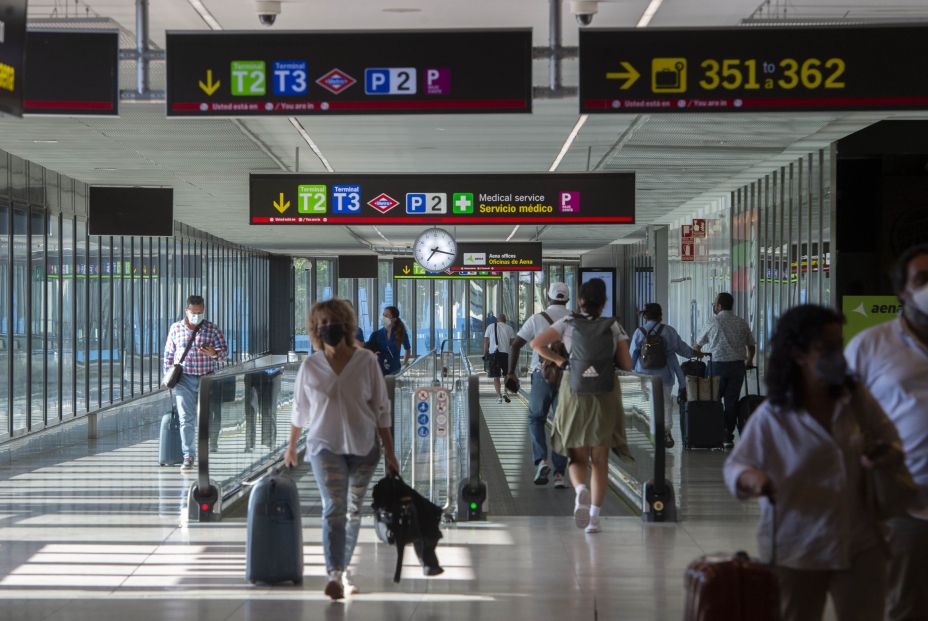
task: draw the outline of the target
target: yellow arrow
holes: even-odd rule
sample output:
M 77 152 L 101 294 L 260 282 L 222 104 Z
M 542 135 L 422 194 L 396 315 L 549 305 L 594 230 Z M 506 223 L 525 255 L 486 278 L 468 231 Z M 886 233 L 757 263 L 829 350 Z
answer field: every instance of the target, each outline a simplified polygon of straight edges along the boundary
M 213 82 L 213 73 L 210 68 L 207 72 L 207 80 L 205 84 L 201 79 L 199 82 L 199 87 L 210 97 L 220 86 L 221 82 L 217 80 L 218 81 Z
M 408 265 L 405 265 L 403 269 L 403 273 L 407 275 L 410 273 L 410 270 Z
M 285 201 L 284 194 L 285 193 L 281 192 L 279 202 L 274 200 L 273 204 L 276 209 L 282 214 L 289 208 L 291 204 L 289 200 Z
M 625 80 L 624 84 L 620 86 L 620 90 L 627 90 L 637 81 L 641 74 L 629 63 L 625 61 L 621 61 L 620 63 L 625 72 L 606 72 L 606 79 Z

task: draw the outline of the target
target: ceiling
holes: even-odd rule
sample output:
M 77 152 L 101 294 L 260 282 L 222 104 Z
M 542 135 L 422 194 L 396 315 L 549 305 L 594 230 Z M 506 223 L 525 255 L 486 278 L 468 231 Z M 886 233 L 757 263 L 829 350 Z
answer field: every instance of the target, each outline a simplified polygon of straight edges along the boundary
M 248 225 L 248 171 L 294 170 L 298 148 L 300 171 L 322 171 L 324 166 L 286 118 L 230 120 L 165 118 L 163 104 L 122 104 L 118 119 L 67 118 L 0 118 L 0 148 L 88 183 L 172 185 L 175 189 L 175 219 L 233 242 L 280 253 L 325 254 L 406 248 L 419 231 L 418 227 L 253 227 Z M 667 224 L 696 213 L 732 190 L 787 162 L 883 118 L 925 118 L 918 113 L 857 113 L 743 114 L 590 115 L 558 169 L 562 172 L 596 169 L 636 171 L 637 178 L 637 225 L 521 227 L 514 234 L 511 226 L 460 226 L 456 233 L 461 240 L 518 241 L 541 240 L 550 256 L 575 256 L 603 246 L 641 237 L 644 224 Z M 303 117 L 299 120 L 335 172 L 547 172 L 578 119 L 576 97 L 535 101 L 532 115 L 470 115 Z M 547 43 L 548 3 L 542 0 L 286 0 L 275 29 L 299 30 L 493 27 L 533 27 L 535 46 Z M 754 12 L 760 0 L 664 0 L 649 27 L 692 25 L 733 26 Z M 814 5 L 783 1 L 792 16 L 837 17 L 928 18 L 925 0 L 896 0 L 890 5 L 850 0 L 815 0 Z M 165 30 L 208 29 L 189 0 L 159 0 L 151 3 L 151 40 L 163 47 Z M 200 0 L 225 30 L 258 28 L 253 0 Z M 633 27 L 650 0 L 602 1 L 593 26 Z M 111 17 L 130 35 L 136 19 L 132 0 L 80 0 L 79 15 Z M 30 0 L 30 20 L 42 19 L 74 11 L 74 0 Z M 564 1 L 564 45 L 576 45 L 577 29 Z M 576 85 L 577 61 L 564 60 L 564 84 Z M 163 63 L 154 63 L 151 88 L 163 88 Z M 547 82 L 546 61 L 535 61 L 535 85 Z M 133 63 L 123 63 L 122 88 L 134 85 Z

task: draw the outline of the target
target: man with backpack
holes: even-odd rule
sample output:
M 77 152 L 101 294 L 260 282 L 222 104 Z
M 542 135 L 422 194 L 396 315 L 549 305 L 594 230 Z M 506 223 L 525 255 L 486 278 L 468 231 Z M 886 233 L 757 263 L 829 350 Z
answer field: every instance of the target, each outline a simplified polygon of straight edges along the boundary
M 685 379 L 677 355 L 692 358 L 695 352 L 680 338 L 675 328 L 662 323 L 662 307 L 656 303 L 647 303 L 642 313 L 645 323 L 635 331 L 631 341 L 630 350 L 635 372 L 647 375 L 656 375 L 661 377 L 663 384 L 665 433 L 665 448 L 672 448 L 675 444 L 671 433 L 675 401 L 672 397 L 674 379 L 678 382 L 679 390 L 685 390 Z
M 553 464 L 554 487 L 562 489 L 567 487 L 564 477 L 567 466 L 567 457 L 551 451 L 551 466 L 548 462 L 546 427 L 549 411 L 555 409 L 558 393 L 558 385 L 547 383 L 541 372 L 542 363 L 537 353 L 533 353 L 531 364 L 531 386 L 528 410 L 528 424 L 535 467 L 534 484 L 539 485 L 547 485 Z M 569 297 L 569 289 L 563 282 L 551 283 L 548 293 L 549 306 L 543 312 L 535 314 L 525 321 L 512 343 L 509 356 L 507 381 L 517 381 L 515 371 L 521 348 L 554 323 L 568 315 L 567 304 Z

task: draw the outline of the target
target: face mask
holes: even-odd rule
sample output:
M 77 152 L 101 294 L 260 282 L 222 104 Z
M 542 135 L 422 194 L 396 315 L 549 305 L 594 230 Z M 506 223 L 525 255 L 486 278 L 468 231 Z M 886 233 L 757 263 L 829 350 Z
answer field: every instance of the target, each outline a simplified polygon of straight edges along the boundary
M 203 320 L 204 316 L 202 313 L 198 314 L 187 311 L 186 315 L 189 322 L 194 325 L 199 325 Z
M 391 324 L 391 319 L 385 316 L 381 316 L 380 321 L 381 326 L 385 328 L 389 327 Z
M 340 343 L 344 341 L 345 335 L 344 325 L 339 324 L 327 324 L 319 327 L 319 337 L 322 342 L 331 346 L 336 347 Z
M 847 375 L 847 365 L 846 360 L 842 352 L 839 350 L 821 356 L 817 361 L 815 369 L 818 376 L 830 386 L 839 386 L 845 383 Z
M 911 296 L 914 305 L 922 314 L 928 315 L 928 284 L 913 292 Z

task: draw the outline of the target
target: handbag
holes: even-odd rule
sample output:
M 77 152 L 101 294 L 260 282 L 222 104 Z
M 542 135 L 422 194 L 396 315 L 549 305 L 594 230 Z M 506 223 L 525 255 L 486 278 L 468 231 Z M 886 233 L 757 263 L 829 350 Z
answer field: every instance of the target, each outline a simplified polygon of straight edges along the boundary
M 162 378 L 161 385 L 169 389 L 174 388 L 179 381 L 183 371 L 182 364 L 186 357 L 195 339 L 196 335 L 203 323 L 203 321 L 195 327 L 179 361 L 168 368 Z
M 917 499 L 919 490 L 904 460 L 904 459 L 881 466 L 863 470 L 865 500 L 874 510 L 878 519 L 883 520 L 906 515 Z M 878 451 L 886 445 L 873 438 L 872 427 L 863 420 L 863 408 L 866 407 L 860 394 L 861 389 L 855 386 L 853 399 L 851 406 L 864 438 L 864 454 L 870 454 L 874 451 Z
M 551 385 L 559 386 L 563 375 L 563 370 L 557 363 L 541 357 L 541 373 L 545 382 Z M 563 342 L 557 341 L 548 347 L 554 353 L 566 359 L 569 355 Z M 547 312 L 541 312 L 542 317 L 549 323 L 553 325 L 554 321 Z

